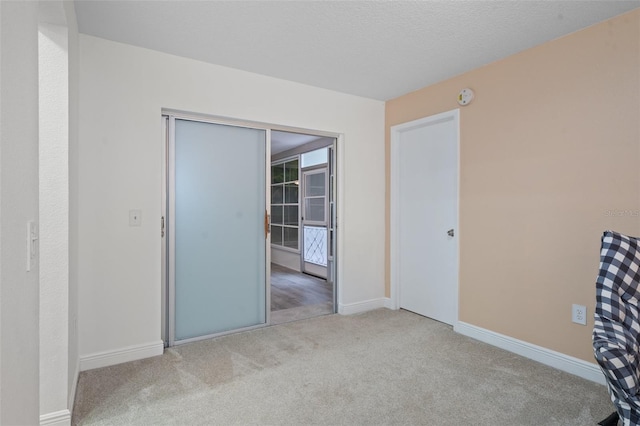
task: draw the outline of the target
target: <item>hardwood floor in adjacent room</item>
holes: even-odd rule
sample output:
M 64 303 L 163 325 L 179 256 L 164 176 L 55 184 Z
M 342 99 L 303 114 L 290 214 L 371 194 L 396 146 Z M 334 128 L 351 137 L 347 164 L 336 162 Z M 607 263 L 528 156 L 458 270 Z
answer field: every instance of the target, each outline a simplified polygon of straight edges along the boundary
M 295 271 L 276 264 L 271 264 L 271 325 L 333 313 L 333 287 L 325 280 Z

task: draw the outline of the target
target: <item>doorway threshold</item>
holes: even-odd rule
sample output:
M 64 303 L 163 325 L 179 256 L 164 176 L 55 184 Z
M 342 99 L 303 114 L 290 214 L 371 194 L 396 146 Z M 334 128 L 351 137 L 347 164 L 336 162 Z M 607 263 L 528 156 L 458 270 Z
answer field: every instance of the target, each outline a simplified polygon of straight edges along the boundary
M 310 305 L 305 305 L 271 312 L 271 318 L 270 325 L 276 325 L 311 318 L 324 315 L 333 314 L 333 307 L 331 302 L 326 302 L 322 303 Z

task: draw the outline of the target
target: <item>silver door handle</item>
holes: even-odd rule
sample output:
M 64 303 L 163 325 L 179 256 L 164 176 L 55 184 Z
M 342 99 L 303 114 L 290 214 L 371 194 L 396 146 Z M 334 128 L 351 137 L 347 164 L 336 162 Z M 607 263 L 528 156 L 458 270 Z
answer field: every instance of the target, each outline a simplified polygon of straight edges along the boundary
M 448 236 L 453 237 L 454 237 L 454 229 L 451 229 L 447 231 Z

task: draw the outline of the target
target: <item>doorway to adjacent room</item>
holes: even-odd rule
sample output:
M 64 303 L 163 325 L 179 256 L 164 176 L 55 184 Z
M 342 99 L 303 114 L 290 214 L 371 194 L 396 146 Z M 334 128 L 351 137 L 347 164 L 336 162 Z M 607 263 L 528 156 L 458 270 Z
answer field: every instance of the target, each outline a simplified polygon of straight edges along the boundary
M 271 324 L 277 324 L 336 312 L 335 263 L 335 149 L 336 139 L 309 134 L 278 131 L 271 131 L 272 174 L 271 180 Z

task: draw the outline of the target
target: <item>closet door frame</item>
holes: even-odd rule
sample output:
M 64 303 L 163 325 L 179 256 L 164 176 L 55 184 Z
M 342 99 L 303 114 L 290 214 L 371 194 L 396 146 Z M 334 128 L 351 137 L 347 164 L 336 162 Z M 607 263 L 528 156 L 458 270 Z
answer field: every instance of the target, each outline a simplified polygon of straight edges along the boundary
M 338 313 L 341 299 L 339 284 L 341 280 L 340 255 L 343 242 L 342 230 L 339 226 L 339 218 L 343 203 L 341 198 L 343 182 L 341 178 L 334 179 L 334 175 L 344 176 L 341 158 L 344 154 L 344 134 L 248 120 L 197 113 L 167 108 L 163 108 L 161 112 L 162 141 L 161 190 L 161 205 L 160 232 L 162 241 L 161 248 L 161 327 L 161 336 L 166 347 L 238 332 L 265 327 L 271 324 L 270 307 L 271 303 L 270 272 L 271 259 L 270 208 L 271 190 L 270 186 L 271 176 L 267 173 L 265 185 L 266 216 L 265 227 L 267 231 L 266 246 L 266 323 L 254 326 L 188 340 L 175 341 L 175 318 L 173 309 L 169 309 L 172 300 L 175 300 L 175 288 L 170 285 L 169 263 L 176 260 L 171 258 L 170 246 L 173 242 L 168 232 L 170 220 L 175 212 L 170 211 L 168 199 L 170 171 L 169 163 L 171 140 L 175 135 L 171 118 L 185 119 L 217 124 L 247 127 L 266 131 L 266 147 L 265 170 L 269 172 L 271 164 L 270 153 L 271 131 L 275 130 L 329 137 L 336 139 L 331 147 L 331 197 L 332 210 L 330 214 L 331 226 L 334 236 L 332 240 L 330 262 L 331 266 L 327 278 L 332 281 L 334 298 L 334 312 Z

